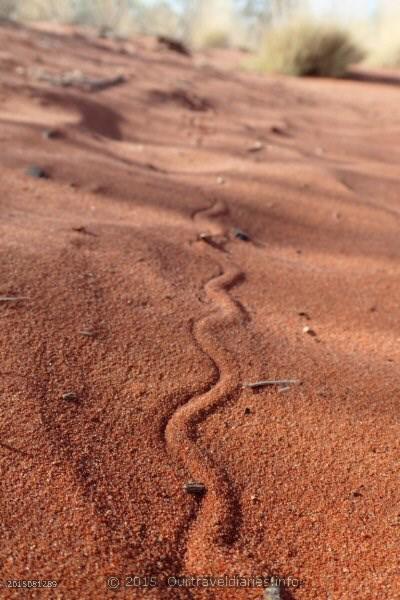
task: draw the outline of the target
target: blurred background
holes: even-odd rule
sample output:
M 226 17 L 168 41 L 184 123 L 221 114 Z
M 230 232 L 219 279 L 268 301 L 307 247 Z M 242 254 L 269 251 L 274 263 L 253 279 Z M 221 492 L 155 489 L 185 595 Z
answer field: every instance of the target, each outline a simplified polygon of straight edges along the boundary
M 0 18 L 25 22 L 48 21 L 96 28 L 100 36 L 129 37 L 140 35 L 164 35 L 180 40 L 192 49 L 236 48 L 258 56 L 252 65 L 266 70 L 298 75 L 341 75 L 350 63 L 361 62 L 371 66 L 396 68 L 400 66 L 400 0 L 348 0 L 342 3 L 335 0 L 0 0 Z M 335 53 L 334 68 L 328 69 L 320 62 L 315 65 L 315 53 L 325 61 L 327 52 Z M 306 65 L 297 65 L 298 58 L 305 48 L 307 55 Z

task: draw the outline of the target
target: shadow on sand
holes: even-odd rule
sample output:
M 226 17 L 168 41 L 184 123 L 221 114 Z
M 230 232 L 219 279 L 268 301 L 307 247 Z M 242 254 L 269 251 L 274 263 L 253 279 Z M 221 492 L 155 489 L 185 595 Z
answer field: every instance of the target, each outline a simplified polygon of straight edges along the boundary
M 343 79 L 354 81 L 379 84 L 396 86 L 400 86 L 400 73 L 398 74 L 392 71 L 367 71 L 355 70 L 349 72 Z

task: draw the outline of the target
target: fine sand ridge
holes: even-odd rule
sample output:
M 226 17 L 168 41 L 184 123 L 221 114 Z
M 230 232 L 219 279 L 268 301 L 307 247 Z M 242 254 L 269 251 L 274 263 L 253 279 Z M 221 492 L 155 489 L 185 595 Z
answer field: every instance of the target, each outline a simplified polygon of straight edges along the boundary
M 191 479 L 205 484 L 207 490 L 195 521 L 190 528 L 188 536 L 185 567 L 188 572 L 193 568 L 191 557 L 191 546 L 207 548 L 204 566 L 211 565 L 215 553 L 214 546 L 230 547 L 237 537 L 241 520 L 239 503 L 231 483 L 222 466 L 215 463 L 215 459 L 200 445 L 196 427 L 226 401 L 239 397 L 241 384 L 238 366 L 233 356 L 218 340 L 217 329 L 237 323 L 244 324 L 247 319 L 241 306 L 230 297 L 229 290 L 243 279 L 243 272 L 224 254 L 220 252 L 218 258 L 214 255 L 219 251 L 208 247 L 206 251 L 214 262 L 218 262 L 221 272 L 206 283 L 205 291 L 211 306 L 211 312 L 193 324 L 193 334 L 198 345 L 211 361 L 215 370 L 215 378 L 207 392 L 193 397 L 177 409 L 168 422 L 165 429 L 165 439 L 168 450 L 173 457 L 182 463 Z M 226 215 L 227 211 L 225 204 L 217 200 L 211 207 L 197 211 L 192 218 L 202 226 L 201 231 L 211 231 L 213 235 L 224 235 L 224 230 L 216 224 L 215 219 L 221 215 Z M 204 252 L 205 245 L 202 241 L 198 242 Z

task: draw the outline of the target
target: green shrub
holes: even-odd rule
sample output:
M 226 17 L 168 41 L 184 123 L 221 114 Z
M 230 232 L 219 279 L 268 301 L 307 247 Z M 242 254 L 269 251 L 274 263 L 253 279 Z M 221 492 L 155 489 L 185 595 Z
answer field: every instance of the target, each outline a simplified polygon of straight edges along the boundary
M 349 66 L 358 62 L 364 57 L 364 53 L 354 41 L 349 33 L 337 26 L 304 21 L 302 22 L 281 24 L 274 27 L 266 32 L 264 45 L 257 65 L 263 70 L 298 76 L 340 77 L 344 75 Z

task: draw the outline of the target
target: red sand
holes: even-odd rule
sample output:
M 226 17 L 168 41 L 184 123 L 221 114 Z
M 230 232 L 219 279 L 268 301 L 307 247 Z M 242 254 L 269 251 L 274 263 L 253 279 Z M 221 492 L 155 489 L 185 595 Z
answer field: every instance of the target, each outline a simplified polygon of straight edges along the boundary
M 110 597 L 105 577 L 147 576 L 207 575 L 290 576 L 303 580 L 301 589 L 289 589 L 281 596 L 298 600 L 399 599 L 399 453 L 400 325 L 399 80 L 321 81 L 265 77 L 233 68 L 243 57 L 227 54 L 188 58 L 156 46 L 155 41 L 124 42 L 100 39 L 71 30 L 32 30 L 2 26 L 0 60 L 1 221 L 0 296 L 24 296 L 19 302 L 0 302 L 1 336 L 1 579 L 57 579 L 57 590 L 26 591 L 2 589 L 2 597 L 86 599 Z M 170 589 L 162 587 L 120 589 L 116 598 L 262 599 L 262 589 Z M 96 79 L 123 73 L 128 82 L 97 93 L 58 87 L 39 77 L 77 70 Z M 282 392 L 273 386 L 253 392 L 241 384 L 262 379 L 299 379 L 302 383 Z M 202 482 L 208 489 L 202 501 L 186 494 L 182 485 L 192 479 Z M 49 180 L 34 179 L 25 173 L 31 164 L 49 171 Z M 254 241 L 243 242 L 232 235 L 234 226 L 246 231 Z M 44 139 L 43 130 L 56 127 L 59 137 Z M 76 402 L 62 399 L 65 392 L 75 392 Z M 198 238 L 200 233 L 212 234 L 211 243 Z M 317 336 L 302 332 L 307 325 Z

